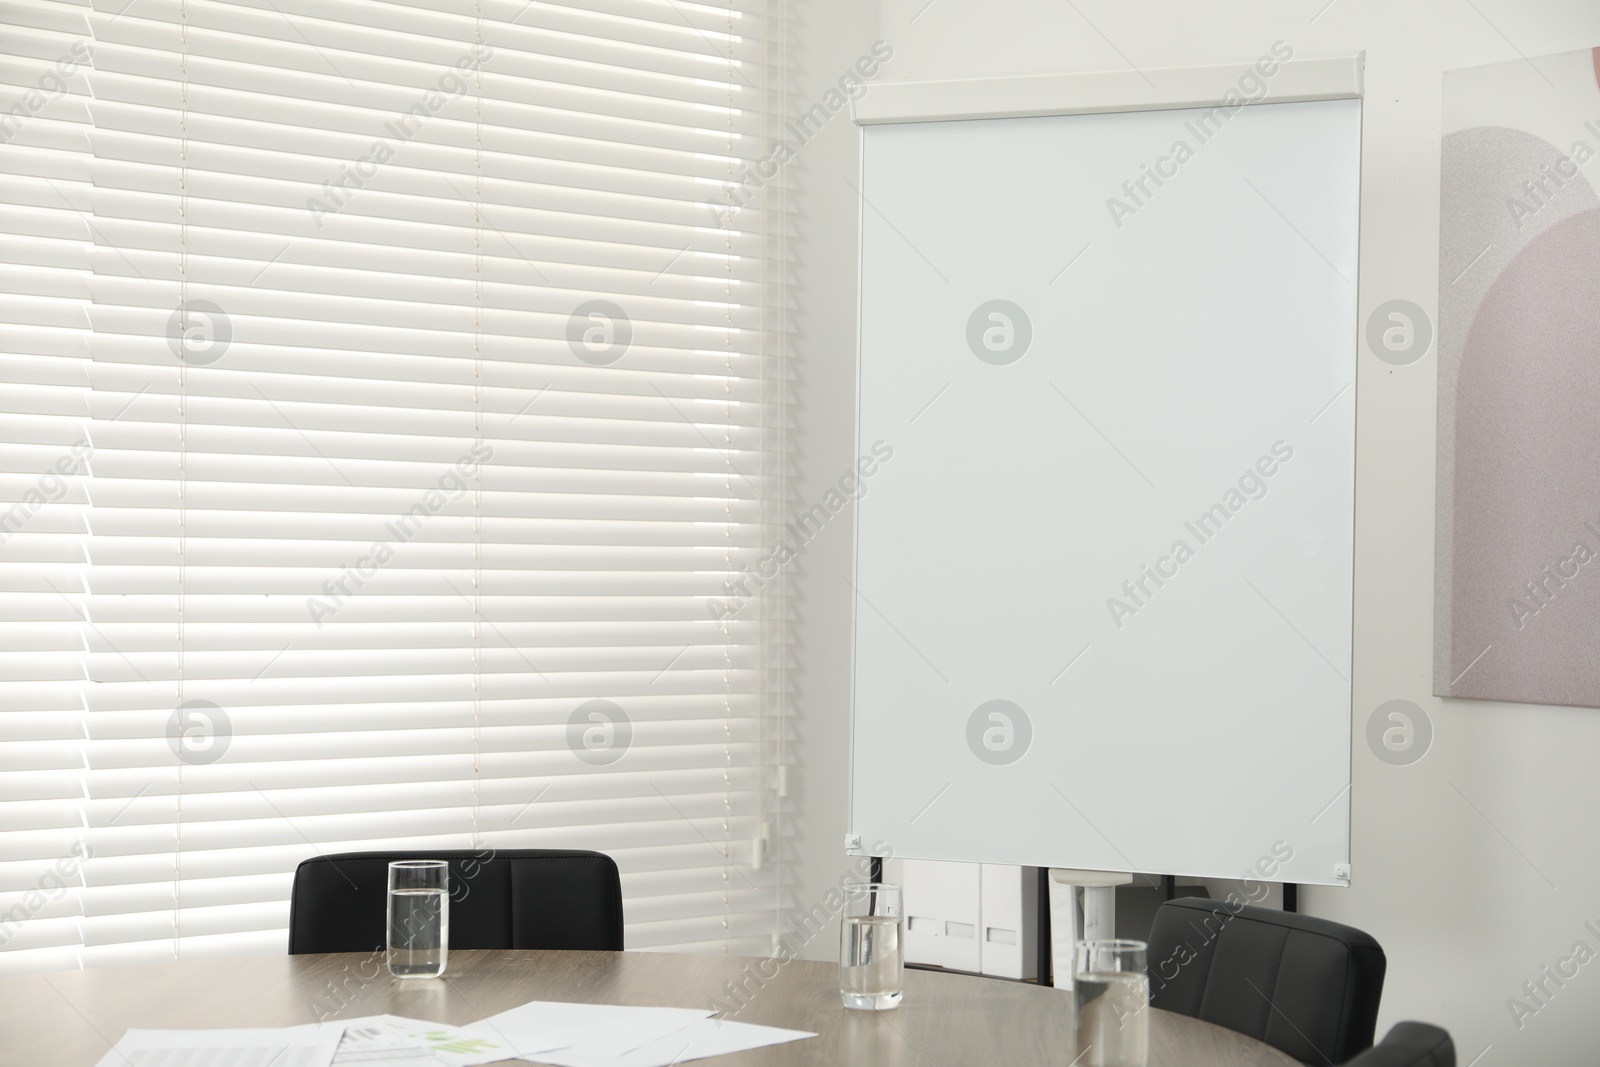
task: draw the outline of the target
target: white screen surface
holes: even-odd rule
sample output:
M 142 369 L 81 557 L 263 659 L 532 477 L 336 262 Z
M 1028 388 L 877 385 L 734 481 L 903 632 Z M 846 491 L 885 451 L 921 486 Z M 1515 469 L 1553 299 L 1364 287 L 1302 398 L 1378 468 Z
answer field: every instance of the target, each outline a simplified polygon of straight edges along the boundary
M 1337 884 L 1336 865 L 1347 865 L 1360 101 L 1351 100 L 1247 106 L 1233 114 L 1189 110 L 880 125 L 864 130 L 859 421 L 860 453 L 894 451 L 867 479 L 858 506 L 851 830 L 867 849 L 913 857 Z

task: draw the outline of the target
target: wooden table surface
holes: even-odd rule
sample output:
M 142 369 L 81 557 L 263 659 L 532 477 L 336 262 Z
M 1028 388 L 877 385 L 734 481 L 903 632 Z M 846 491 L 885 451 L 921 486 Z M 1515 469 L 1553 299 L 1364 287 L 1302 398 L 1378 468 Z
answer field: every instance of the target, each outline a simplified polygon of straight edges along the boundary
M 709 1008 L 727 997 L 728 982 L 742 983 L 748 991 L 748 1003 L 731 1019 L 819 1033 L 815 1038 L 705 1061 L 719 1065 L 854 1065 L 925 1067 L 1067 1065 L 1071 1059 L 1070 994 L 1056 988 L 913 969 L 905 973 L 905 1000 L 895 1012 L 858 1012 L 841 1007 L 834 964 L 685 954 L 473 950 L 452 952 L 443 981 L 393 981 L 384 969 L 381 954 L 310 955 L 195 961 L 0 979 L 0 1060 L 30 1067 L 92 1067 L 127 1028 L 221 1028 L 278 1026 L 386 1013 L 454 1024 L 468 1023 L 532 1000 L 548 1000 Z M 1251 1038 L 1184 1016 L 1152 1010 L 1149 1067 L 1294 1067 L 1296 1061 Z

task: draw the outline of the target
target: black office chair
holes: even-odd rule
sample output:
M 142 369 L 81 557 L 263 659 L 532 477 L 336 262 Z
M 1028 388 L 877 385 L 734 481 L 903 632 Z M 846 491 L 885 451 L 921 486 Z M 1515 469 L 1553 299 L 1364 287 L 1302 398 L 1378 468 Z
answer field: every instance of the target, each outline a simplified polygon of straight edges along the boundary
M 1165 902 L 1158 908 L 1149 940 L 1148 965 L 1152 1006 L 1194 1017 L 1255 1037 L 1310 1065 L 1338 1064 L 1371 1047 L 1386 968 L 1386 957 L 1377 942 L 1364 932 L 1330 921 L 1297 914 L 1200 898 L 1184 898 Z
M 387 867 L 391 860 L 438 859 L 450 863 L 450 948 L 623 950 L 623 910 L 619 874 L 614 860 L 599 852 L 537 849 L 486 850 L 452 850 L 345 853 L 305 860 L 297 869 L 292 887 L 288 954 L 373 951 L 386 945 Z
M 1343 1067 L 1455 1067 L 1456 1057 L 1452 1039 L 1444 1029 L 1424 1023 L 1407 1021 L 1397 1023 L 1378 1045 L 1348 1061 Z

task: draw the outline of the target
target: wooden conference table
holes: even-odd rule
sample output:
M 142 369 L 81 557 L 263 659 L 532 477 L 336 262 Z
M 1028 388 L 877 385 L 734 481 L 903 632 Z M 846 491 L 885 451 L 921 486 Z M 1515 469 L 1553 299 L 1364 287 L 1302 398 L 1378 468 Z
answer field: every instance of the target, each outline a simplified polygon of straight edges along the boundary
M 869 1065 L 873 1067 L 1064 1066 L 1071 1060 L 1070 1005 L 1066 991 L 1014 982 L 908 969 L 902 1007 L 882 1013 L 847 1011 L 839 1003 L 836 965 L 793 959 L 765 981 L 777 962 L 717 955 L 473 950 L 452 952 L 444 981 L 396 982 L 383 971 L 381 956 L 351 954 L 194 961 L 0 979 L 0 1059 L 29 1067 L 92 1067 L 127 1028 L 188 1028 L 277 1026 L 385 1013 L 463 1025 L 534 999 L 705 1008 L 726 997 L 726 985 L 756 974 L 748 1004 L 735 1017 L 741 1021 L 817 1032 L 816 1038 L 702 1061 L 709 1065 Z M 1259 1041 L 1189 1017 L 1153 1010 L 1149 1067 L 1293 1067 L 1297 1062 Z

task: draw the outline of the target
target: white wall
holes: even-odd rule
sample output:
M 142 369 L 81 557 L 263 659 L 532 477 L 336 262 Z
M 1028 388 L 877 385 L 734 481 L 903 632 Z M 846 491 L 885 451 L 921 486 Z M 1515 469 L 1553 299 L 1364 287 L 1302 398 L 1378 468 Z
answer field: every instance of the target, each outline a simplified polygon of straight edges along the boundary
M 1437 699 L 1430 696 L 1436 367 L 1432 353 L 1409 367 L 1391 367 L 1363 351 L 1359 387 L 1352 888 L 1304 890 L 1304 910 L 1360 926 L 1384 944 L 1390 965 L 1379 1032 L 1403 1017 L 1435 1021 L 1453 1031 L 1463 1066 L 1594 1063 L 1600 1024 L 1600 961 L 1586 966 L 1518 1029 L 1506 1001 L 1583 940 L 1600 951 L 1585 922 L 1600 924 L 1600 783 L 1590 763 L 1600 750 L 1600 711 Z M 877 37 L 895 48 L 882 78 L 914 79 L 1246 62 L 1283 39 L 1301 56 L 1367 51 L 1360 316 L 1390 298 L 1410 299 L 1433 312 L 1436 300 L 1439 119 L 1442 70 L 1600 45 L 1600 5 L 1590 0 L 1206 0 L 1074 0 L 796 0 L 800 110 Z M 815 501 L 852 461 L 854 267 L 856 140 L 847 123 L 836 119 L 790 167 L 796 190 L 799 498 Z M 811 905 L 841 873 L 849 685 L 849 513 L 808 546 L 796 566 L 798 742 L 796 904 Z M 1384 764 L 1367 750 L 1363 725 L 1372 708 L 1395 697 L 1417 702 L 1432 719 L 1436 737 L 1427 756 L 1409 767 Z M 835 947 L 828 933 L 810 943 L 806 955 L 829 959 Z
M 791 514 L 797 517 L 820 500 L 854 464 L 857 201 L 851 185 L 857 181 L 859 132 L 843 109 L 797 150 L 780 177 L 789 184 L 794 212 L 789 248 L 796 273 L 791 315 L 794 355 L 790 442 L 797 459 L 790 487 Z M 792 916 L 810 912 L 853 866 L 843 852 L 848 780 L 851 631 L 851 572 L 854 508 L 851 503 L 802 548 L 792 563 L 793 723 L 790 835 L 788 890 Z M 791 63 L 795 80 L 789 92 L 789 115 L 800 116 L 818 104 L 880 36 L 877 0 L 790 0 Z M 807 940 L 801 954 L 812 959 L 838 959 L 838 936 L 835 924 Z M 896 56 L 880 68 L 874 82 L 891 76 Z

